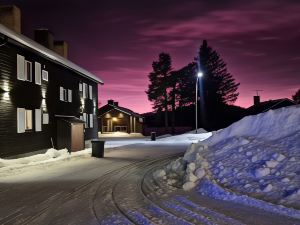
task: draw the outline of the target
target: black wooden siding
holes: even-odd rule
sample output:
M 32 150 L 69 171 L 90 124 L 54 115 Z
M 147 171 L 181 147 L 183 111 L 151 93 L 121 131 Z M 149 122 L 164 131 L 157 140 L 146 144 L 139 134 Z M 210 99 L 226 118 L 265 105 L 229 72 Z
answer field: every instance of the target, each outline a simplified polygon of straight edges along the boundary
M 97 112 L 98 92 L 97 83 L 90 80 L 80 75 L 73 71 L 55 63 L 33 51 L 23 46 L 8 43 L 0 48 L 0 157 L 5 157 L 49 148 L 52 146 L 51 141 L 51 137 L 56 146 L 56 120 L 55 115 L 66 115 L 79 117 L 84 112 L 90 114 L 94 113 L 94 128 L 85 128 L 85 140 L 97 137 L 98 128 L 97 125 Z M 42 124 L 42 132 L 35 132 L 34 122 L 35 118 L 33 113 L 33 132 L 17 133 L 17 108 L 24 108 L 33 110 L 41 108 L 42 102 L 42 89 L 46 90 L 46 103 L 49 116 L 49 125 Z M 17 53 L 23 56 L 32 63 L 32 82 L 22 81 L 17 79 Z M 85 108 L 83 112 L 80 108 L 81 104 L 80 100 L 79 83 L 83 82 L 93 87 L 93 100 L 89 99 L 85 99 Z M 42 80 L 42 85 L 35 84 L 34 69 L 34 62 L 39 62 L 42 66 L 42 68 L 48 71 L 49 82 Z M 72 90 L 72 102 L 63 102 L 59 100 L 60 86 Z M 8 93 L 6 89 L 9 89 Z

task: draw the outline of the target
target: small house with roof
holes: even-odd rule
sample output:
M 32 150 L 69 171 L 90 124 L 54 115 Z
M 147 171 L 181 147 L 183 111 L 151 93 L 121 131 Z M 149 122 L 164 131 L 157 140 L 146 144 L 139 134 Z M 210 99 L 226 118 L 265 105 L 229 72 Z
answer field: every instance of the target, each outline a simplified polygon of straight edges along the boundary
M 119 106 L 118 102 L 114 102 L 114 100 L 108 100 L 108 103 L 99 109 L 98 111 L 99 131 L 103 133 L 110 132 L 115 132 L 138 133 L 142 133 L 143 131 L 143 120 L 144 118 L 139 114 L 127 108 L 126 108 Z
M 283 107 L 291 106 L 296 104 L 295 102 L 287 98 L 278 99 L 265 101 L 263 102 L 260 101 L 260 96 L 256 95 L 258 96 L 254 96 L 254 104 L 248 108 L 247 109 L 247 114 L 250 115 L 254 115 L 265 112 L 269 110 L 272 110 L 277 109 Z

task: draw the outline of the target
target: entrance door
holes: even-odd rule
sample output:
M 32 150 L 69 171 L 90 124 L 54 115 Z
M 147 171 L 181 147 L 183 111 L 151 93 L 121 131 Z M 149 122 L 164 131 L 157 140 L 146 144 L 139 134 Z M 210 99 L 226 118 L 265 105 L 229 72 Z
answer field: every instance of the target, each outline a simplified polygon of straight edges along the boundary
M 83 129 L 84 124 L 83 123 L 80 123 L 76 124 L 72 124 L 71 127 L 71 151 L 75 151 L 84 150 L 84 127 Z

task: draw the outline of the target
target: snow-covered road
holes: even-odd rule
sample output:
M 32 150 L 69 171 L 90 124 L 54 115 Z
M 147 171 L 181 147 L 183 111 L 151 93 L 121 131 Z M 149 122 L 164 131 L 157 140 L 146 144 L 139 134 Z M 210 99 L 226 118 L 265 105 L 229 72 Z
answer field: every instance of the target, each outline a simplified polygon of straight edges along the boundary
M 21 174 L 16 174 L 0 178 L 0 224 L 32 224 L 36 225 L 55 224 L 72 225 L 85 224 L 231 224 L 249 224 L 253 225 L 276 224 L 300 224 L 297 220 L 265 212 L 261 210 L 219 200 L 212 199 L 199 195 L 194 192 L 187 192 L 177 189 L 171 189 L 163 183 L 158 184 L 152 178 L 153 171 L 184 153 L 189 143 L 153 143 L 149 142 L 125 146 L 106 152 L 104 159 L 98 159 L 87 156 L 61 162 L 57 164 L 44 164 L 31 167 L 29 171 L 24 170 Z

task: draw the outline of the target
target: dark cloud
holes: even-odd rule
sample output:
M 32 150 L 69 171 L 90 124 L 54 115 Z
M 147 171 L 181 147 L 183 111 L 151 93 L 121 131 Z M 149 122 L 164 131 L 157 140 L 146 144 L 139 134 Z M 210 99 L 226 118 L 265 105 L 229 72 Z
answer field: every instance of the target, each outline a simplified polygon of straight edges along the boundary
M 250 1 L 242 0 L 208 1 L 190 0 L 186 1 L 170 0 L 151 1 L 147 0 L 137 0 L 123 1 L 119 0 L 103 1 L 90 0 L 85 2 L 68 0 L 52 1 L 29 0 L 23 1 L 4 0 L 4 3 L 14 3 L 20 7 L 22 11 L 24 33 L 32 37 L 33 28 L 44 27 L 50 28 L 58 39 L 67 40 L 70 46 L 70 59 L 98 75 L 105 81 L 105 85 L 99 88 L 99 99 L 103 104 L 109 97 L 119 100 L 120 104 L 133 108 L 140 112 L 150 111 L 151 107 L 145 94 L 148 82 L 147 76 L 151 69 L 151 64 L 161 51 L 169 52 L 173 59 L 174 67 L 178 69 L 193 60 L 203 39 L 208 39 L 210 45 L 218 51 L 227 63 L 229 70 L 241 84 L 240 89 L 240 96 L 237 104 L 248 107 L 252 102 L 252 96 L 255 89 L 263 89 L 262 99 L 289 97 L 300 87 L 300 47 L 299 43 L 300 37 L 300 2 L 296 0 L 258 0 Z

